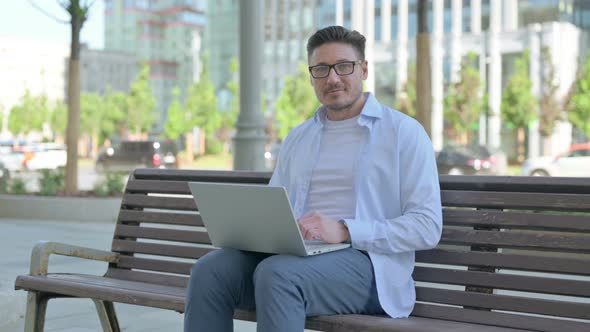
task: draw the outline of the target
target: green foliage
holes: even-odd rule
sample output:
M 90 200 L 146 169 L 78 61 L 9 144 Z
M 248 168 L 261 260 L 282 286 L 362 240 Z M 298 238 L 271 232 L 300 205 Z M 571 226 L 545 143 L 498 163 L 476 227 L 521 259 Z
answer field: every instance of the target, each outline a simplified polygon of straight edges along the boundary
M 223 142 L 221 140 L 214 136 L 207 136 L 206 139 L 205 154 L 211 155 L 216 155 L 222 153 L 224 148 Z
M 415 64 L 411 64 L 406 83 L 404 85 L 399 97 L 397 98 L 395 108 L 401 112 L 412 117 L 416 117 L 416 107 L 417 109 L 416 100 L 416 68 Z
M 187 115 L 186 120 L 187 125 L 186 130 L 187 131 L 196 126 L 202 129 L 207 136 L 213 135 L 221 124 L 221 116 L 218 110 L 217 101 L 213 84 L 208 76 L 207 58 L 204 56 L 202 70 L 199 81 L 189 86 L 186 102 L 186 111 Z
M 176 140 L 179 136 L 191 130 L 188 128 L 186 118 L 186 113 L 179 99 L 180 95 L 180 89 L 175 88 L 172 90 L 173 100 L 167 111 L 167 119 L 164 128 L 164 132 L 166 137 Z
M 282 141 L 292 129 L 312 116 L 320 104 L 315 95 L 313 87 L 310 83 L 308 70 L 306 65 L 301 63 L 295 76 L 289 76 L 285 77 L 285 83 L 280 95 L 276 101 L 276 116 L 278 127 L 278 136 Z
M 156 100 L 151 90 L 149 81 L 150 75 L 150 69 L 148 65 L 144 64 L 137 77 L 131 84 L 127 103 L 127 128 L 133 129 L 136 134 L 145 133 L 150 131 L 157 118 L 156 109 Z
M 535 120 L 536 114 L 537 100 L 532 91 L 532 83 L 529 78 L 528 61 L 530 52 L 526 51 L 515 62 L 514 74 L 510 77 L 502 95 L 501 108 L 501 112 L 502 120 L 506 122 L 508 126 L 515 129 L 528 127 L 529 123 Z
M 9 182 L 8 187 L 7 189 L 9 193 L 16 195 L 23 195 L 27 193 L 26 185 L 25 181 L 21 178 L 12 178 Z
M 54 196 L 64 189 L 65 181 L 65 174 L 63 169 L 51 170 L 45 169 L 41 171 L 41 175 L 38 181 L 39 181 L 40 195 L 45 196 Z
M 104 197 L 107 196 L 113 196 L 120 195 L 124 190 L 125 180 L 126 172 L 106 172 L 104 180 L 95 184 L 93 188 L 93 192 L 98 196 Z
M 571 123 L 588 137 L 590 137 L 590 113 L 590 53 L 587 58 L 586 63 L 578 77 L 573 88 L 573 92 L 568 107 L 568 118 Z
M 49 118 L 49 124 L 54 134 L 65 138 L 66 133 L 67 121 L 67 114 L 68 110 L 67 106 L 62 102 L 58 102 L 55 106 Z
M 555 71 L 555 67 L 554 67 L 551 54 L 548 48 L 544 47 L 542 50 L 542 64 L 545 69 L 543 79 L 542 93 L 540 102 L 539 123 L 539 130 L 542 136 L 547 137 L 552 135 L 554 130 L 555 124 L 561 117 L 562 108 L 557 98 L 557 94 L 559 86 L 556 82 Z
M 106 138 L 112 137 L 119 129 L 125 125 L 124 121 L 127 113 L 127 95 L 121 92 L 114 92 L 109 88 L 105 94 L 104 101 L 104 106 L 101 110 L 103 113 L 102 119 L 100 125 L 100 129 L 99 138 L 101 142 Z
M 479 72 L 473 65 L 477 56 L 471 52 L 462 62 L 459 74 L 459 81 L 451 85 L 444 100 L 444 114 L 445 120 L 449 122 L 455 134 L 460 136 L 467 135 L 472 131 L 477 128 L 482 106 L 482 101 L 480 97 L 481 83 Z
M 47 97 L 44 95 L 36 96 L 32 96 L 28 88 L 21 99 L 21 103 L 12 107 L 8 120 L 8 128 L 14 135 L 23 134 L 27 134 L 32 131 L 41 131 L 43 124 L 47 119 L 49 112 Z
M 234 58 L 230 63 L 230 72 L 232 75 L 232 80 L 227 83 L 227 87 L 232 97 L 231 100 L 231 105 L 229 110 L 222 110 L 221 127 L 223 128 L 230 129 L 234 128 L 236 123 L 239 112 L 240 102 L 239 77 L 238 73 L 239 69 L 239 65 L 238 60 Z

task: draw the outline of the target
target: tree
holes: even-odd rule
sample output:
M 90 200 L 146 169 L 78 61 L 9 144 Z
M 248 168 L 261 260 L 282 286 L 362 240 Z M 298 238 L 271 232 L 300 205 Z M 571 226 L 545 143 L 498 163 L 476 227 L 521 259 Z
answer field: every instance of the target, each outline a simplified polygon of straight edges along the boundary
M 306 65 L 302 63 L 299 64 L 297 73 L 293 76 L 286 76 L 283 88 L 279 97 L 277 98 L 275 106 L 276 112 L 276 118 L 278 125 L 278 136 L 282 141 L 292 129 L 312 116 L 320 104 L 315 95 L 315 92 L 309 80 L 309 74 Z
M 23 134 L 25 135 L 33 131 L 41 131 L 49 113 L 47 97 L 44 95 L 36 96 L 32 96 L 29 90 L 26 89 L 25 93 L 21 98 L 20 104 L 13 106 L 8 118 L 8 129 L 15 135 Z
M 409 71 L 407 80 L 404 84 L 401 92 L 399 97 L 397 98 L 395 108 L 401 112 L 412 117 L 416 117 L 416 65 L 412 64 Z
M 156 106 L 156 102 L 150 87 L 149 79 L 150 75 L 150 70 L 149 65 L 144 64 L 135 80 L 131 84 L 128 98 L 127 119 L 127 129 L 133 129 L 136 136 L 139 136 L 143 133 L 149 132 L 156 120 L 157 116 L 155 112 Z
M 469 134 L 477 128 L 482 106 L 481 104 L 480 91 L 481 84 L 479 72 L 472 64 L 475 62 L 476 54 L 470 53 L 467 58 L 463 59 L 459 73 L 459 81 L 451 85 L 444 101 L 444 112 L 445 120 L 449 122 L 456 139 L 463 145 L 467 144 L 470 140 Z
M 125 119 L 127 112 L 127 95 L 121 92 L 114 92 L 108 87 L 104 98 L 104 107 L 103 112 L 104 112 L 100 126 L 100 132 L 98 140 L 100 145 L 106 139 L 114 136 L 118 131 L 121 137 L 121 133 L 126 126 Z
M 235 128 L 235 126 L 239 112 L 240 107 L 239 74 L 239 64 L 238 60 L 234 58 L 230 63 L 229 68 L 232 78 L 227 84 L 226 86 L 230 93 L 231 97 L 231 104 L 229 109 L 225 110 L 221 109 L 221 124 L 219 129 L 217 135 L 227 148 L 228 147 L 231 133 Z
M 188 128 L 187 123 L 186 113 L 179 99 L 180 97 L 180 89 L 175 87 L 172 91 L 173 100 L 167 111 L 167 118 L 166 122 L 164 126 L 164 132 L 166 137 L 167 137 L 175 140 L 192 128 Z
M 590 53 L 585 64 L 573 86 L 574 87 L 572 92 L 568 107 L 568 119 L 574 126 L 583 132 L 586 136 L 590 138 L 590 114 Z
M 98 144 L 100 132 L 106 116 L 106 111 L 105 98 L 95 93 L 81 93 L 81 127 L 82 131 L 89 134 L 88 137 L 91 143 L 91 152 L 92 156 L 96 156 L 98 149 Z
M 556 95 L 560 86 L 556 82 L 555 71 L 555 67 L 554 67 L 551 54 L 548 48 L 544 47 L 542 50 L 542 63 L 544 68 L 543 77 L 542 93 L 540 101 L 539 126 L 539 131 L 543 137 L 548 137 L 552 135 L 554 130 L 555 124 L 561 117 L 562 109 Z
M 417 94 L 421 98 L 417 98 L 416 111 L 416 118 L 422 125 L 429 136 L 431 137 L 432 120 L 431 118 L 432 96 L 431 75 L 430 52 L 430 35 L 428 31 L 428 0 L 418 0 L 417 7 L 417 15 L 418 35 L 416 39 L 417 75 L 416 84 L 416 90 Z
M 528 61 L 530 52 L 526 51 L 515 61 L 514 74 L 508 80 L 506 87 L 503 92 L 501 104 L 502 118 L 505 123 L 510 127 L 518 130 L 518 157 L 521 162 L 524 158 L 524 129 L 528 127 L 529 123 L 535 120 L 536 114 L 537 101 L 532 92 L 532 83 L 529 78 Z
M 206 145 L 215 144 L 214 139 L 214 135 L 221 125 L 221 115 L 218 109 L 217 98 L 215 94 L 215 90 L 213 84 L 208 76 L 207 58 L 204 56 L 201 74 L 198 82 L 189 86 L 186 102 L 187 123 L 191 129 L 196 126 L 202 130 L 207 138 Z M 187 143 L 192 144 L 192 132 L 189 131 L 187 135 Z M 188 157 L 192 161 L 192 148 Z

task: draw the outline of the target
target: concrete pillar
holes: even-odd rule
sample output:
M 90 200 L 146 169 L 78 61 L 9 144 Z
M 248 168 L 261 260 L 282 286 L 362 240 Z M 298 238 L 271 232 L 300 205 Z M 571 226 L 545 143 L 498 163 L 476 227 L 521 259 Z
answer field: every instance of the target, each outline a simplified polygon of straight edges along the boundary
M 291 39 L 290 35 L 291 35 L 289 20 L 290 13 L 290 9 L 289 7 L 290 1 L 283 1 L 283 20 L 284 18 L 283 27 L 283 35 L 285 51 L 285 57 L 284 61 L 287 63 L 291 63 Z
M 408 72 L 408 4 L 408 0 L 399 0 L 397 10 L 397 19 L 398 23 L 396 47 L 396 59 L 397 63 L 396 74 L 396 96 L 399 96 L 407 80 Z
M 364 23 L 363 25 L 364 7 L 364 1 L 362 0 L 351 0 L 351 29 L 363 33 Z
M 503 31 L 514 31 L 518 29 L 518 0 L 503 0 L 503 19 L 504 17 L 503 26 Z
M 528 31 L 529 37 L 529 47 L 530 51 L 529 56 L 529 77 L 532 83 L 532 91 L 533 95 L 539 98 L 541 94 L 541 79 L 542 75 L 540 63 L 541 59 L 541 48 L 540 33 L 541 29 L 539 24 L 534 24 L 529 27 Z M 540 144 L 539 121 L 537 118 L 534 122 L 529 125 L 528 158 L 540 156 Z M 539 114 L 539 108 L 537 108 L 535 113 Z
M 481 0 L 471 0 L 471 14 L 470 27 L 471 33 L 476 34 L 482 33 L 481 32 Z
M 278 81 L 276 76 L 279 72 L 278 67 L 278 48 L 280 47 L 278 41 L 278 8 L 277 0 L 270 0 L 270 9 L 271 27 L 272 25 L 271 34 L 271 45 L 272 51 L 271 58 L 269 62 L 274 69 L 270 75 L 269 79 L 271 80 L 271 88 L 269 100 L 275 101 L 278 96 Z
M 376 0 L 365 0 L 365 33 L 366 43 L 365 56 L 368 63 L 368 77 L 366 81 L 366 91 L 370 92 L 375 93 L 375 73 L 374 50 L 374 42 L 375 38 L 374 27 L 374 11 L 375 13 L 374 2 Z
M 392 14 L 391 5 L 391 0 L 381 0 L 381 41 L 386 42 L 391 41 L 391 18 Z M 398 1 L 398 4 L 405 1 L 407 5 L 407 0 Z
M 264 130 L 264 121 L 261 110 L 262 70 L 264 39 L 264 1 L 239 1 L 239 8 L 240 46 L 239 44 L 240 58 L 240 111 L 236 125 L 236 133 L 234 139 L 234 170 L 264 170 L 264 145 L 266 140 Z
M 443 28 L 444 16 L 444 0 L 432 1 L 433 11 L 432 44 L 431 62 L 432 78 L 432 140 L 435 151 L 440 151 L 443 146 L 443 83 L 444 79 L 443 74 L 443 37 L 444 32 Z
M 459 81 L 459 73 L 461 65 L 462 53 L 462 46 L 461 42 L 462 30 L 462 0 L 452 0 L 451 7 L 452 5 L 452 16 L 451 39 L 451 82 L 455 82 Z
M 344 22 L 343 18 L 344 10 L 343 1 L 345 0 L 336 0 L 336 6 L 335 21 L 335 25 L 339 26 L 343 26 Z
M 500 51 L 500 45 L 499 36 L 501 20 L 501 0 L 490 0 L 491 11 L 490 16 L 489 45 L 489 60 L 490 58 L 488 93 L 489 100 L 490 116 L 488 120 L 488 146 L 495 149 L 501 148 L 501 120 L 500 115 L 501 109 L 501 81 L 502 59 Z
M 483 93 L 486 86 L 487 81 L 486 68 L 487 66 L 486 35 L 481 32 L 481 0 L 471 0 L 471 11 L 470 30 L 473 35 L 478 35 L 481 39 L 479 53 L 479 67 L 480 77 L 482 84 L 481 96 L 483 97 Z M 479 125 L 479 137 L 478 141 L 480 145 L 487 145 L 487 119 L 483 112 L 480 116 Z

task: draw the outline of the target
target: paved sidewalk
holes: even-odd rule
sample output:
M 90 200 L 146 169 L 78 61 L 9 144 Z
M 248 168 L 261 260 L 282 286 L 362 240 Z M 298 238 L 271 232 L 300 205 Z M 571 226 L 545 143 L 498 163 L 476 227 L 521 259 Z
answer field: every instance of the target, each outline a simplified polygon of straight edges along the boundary
M 23 331 L 26 291 L 14 291 L 14 281 L 17 275 L 28 272 L 30 252 L 35 243 L 41 240 L 54 241 L 100 249 L 109 250 L 115 223 L 63 222 L 40 220 L 17 220 L 0 218 L 0 288 L 0 332 Z M 98 331 L 102 330 L 92 301 L 83 299 L 56 299 L 49 302 L 46 319 L 45 331 L 49 332 Z M 115 304 L 122 331 L 182 331 L 182 315 L 172 311 L 121 304 Z M 90 274 L 104 274 L 107 264 L 53 255 L 50 259 L 50 272 L 77 272 L 84 271 Z M 247 332 L 255 332 L 255 323 L 236 321 L 234 331 Z

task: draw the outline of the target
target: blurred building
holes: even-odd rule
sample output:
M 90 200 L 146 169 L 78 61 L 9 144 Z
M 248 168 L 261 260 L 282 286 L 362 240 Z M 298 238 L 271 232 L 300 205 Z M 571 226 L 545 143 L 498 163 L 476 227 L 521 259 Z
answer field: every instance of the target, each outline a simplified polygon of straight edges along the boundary
M 50 102 L 61 101 L 65 100 L 66 74 L 66 64 L 65 60 L 69 55 L 69 46 L 65 44 L 36 40 L 18 38 L 0 37 L 0 111 L 1 117 L 0 137 L 10 137 L 8 130 L 8 116 L 11 108 L 20 103 L 26 90 L 33 96 L 45 95 Z
M 155 132 L 161 132 L 166 119 L 166 111 L 172 99 L 172 89 L 176 87 L 180 88 L 182 99 L 188 86 L 194 81 L 199 72 L 200 61 L 199 56 L 201 45 L 201 33 L 207 22 L 204 12 L 206 8 L 205 0 L 105 0 L 105 51 L 118 51 L 134 54 L 137 58 L 139 66 L 146 62 L 150 67 L 150 84 L 157 102 L 157 110 L 159 114 L 159 119 L 156 123 Z
M 138 72 L 137 59 L 133 54 L 115 51 L 88 49 L 83 45 L 80 56 L 80 66 L 81 92 L 103 95 L 110 90 L 113 91 L 128 92 L 130 85 L 135 78 Z
M 515 146 L 510 134 L 500 120 L 502 91 L 513 70 L 514 62 L 525 50 L 529 50 L 530 74 L 534 94 L 540 95 L 547 64 L 542 61 L 541 52 L 545 47 L 550 51 L 559 86 L 558 97 L 563 98 L 574 80 L 579 58 L 584 58 L 589 46 L 590 0 L 434 0 L 429 3 L 428 17 L 431 34 L 431 56 L 433 104 L 432 109 L 432 138 L 435 149 L 440 150 L 444 144 L 443 98 L 446 87 L 457 80 L 461 61 L 468 53 L 475 53 L 486 92 L 489 97 L 490 116 L 481 118 L 479 128 L 479 143 L 511 153 Z M 415 39 L 417 35 L 417 0 L 323 0 L 293 1 L 265 0 L 265 44 L 263 64 L 263 94 L 267 97 L 269 109 L 273 110 L 272 103 L 279 94 L 284 76 L 295 73 L 298 62 L 306 62 L 305 45 L 308 37 L 317 29 L 334 24 L 358 30 L 367 37 L 366 57 L 369 62 L 369 79 L 365 87 L 387 105 L 393 106 L 407 79 L 409 71 L 415 61 Z M 229 68 L 230 60 L 238 56 L 238 0 L 209 0 L 205 47 L 211 57 L 211 76 L 218 91 L 222 94 L 230 77 Z M 527 138 L 529 156 L 538 156 L 542 150 L 549 153 L 565 150 L 572 142 L 572 126 L 566 122 L 558 122 L 553 137 L 542 144 L 536 123 L 531 124 Z

